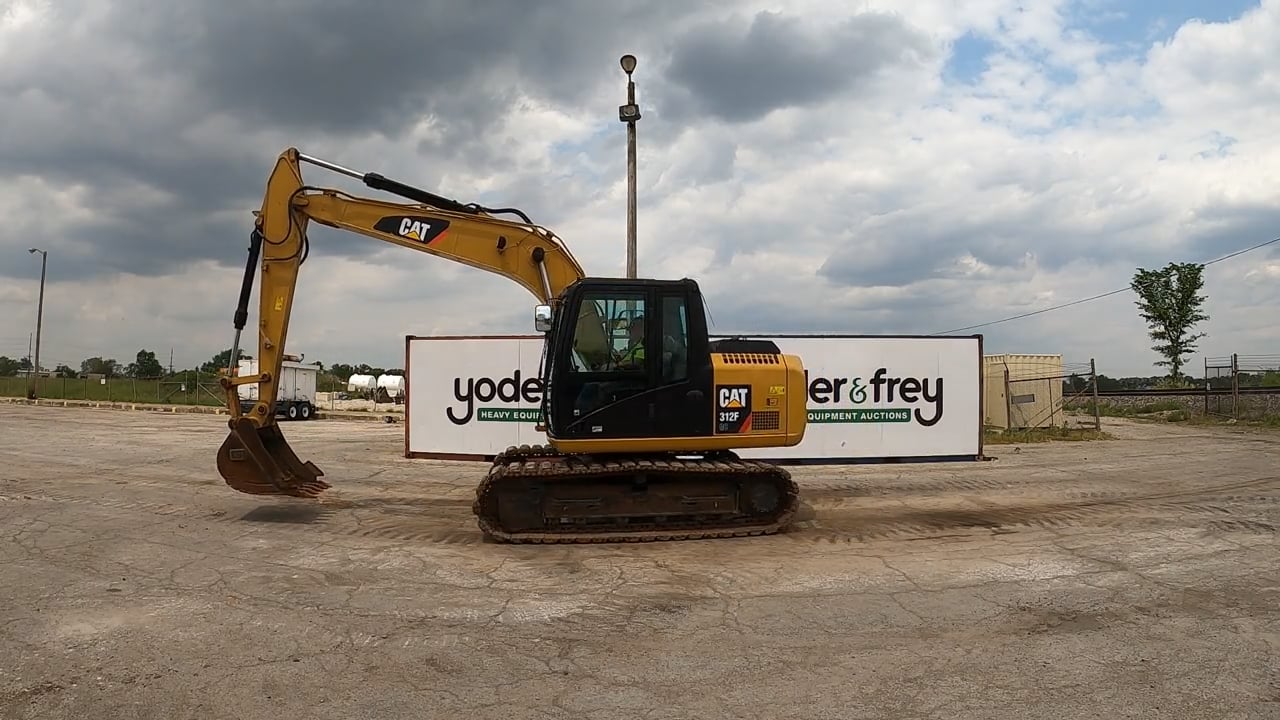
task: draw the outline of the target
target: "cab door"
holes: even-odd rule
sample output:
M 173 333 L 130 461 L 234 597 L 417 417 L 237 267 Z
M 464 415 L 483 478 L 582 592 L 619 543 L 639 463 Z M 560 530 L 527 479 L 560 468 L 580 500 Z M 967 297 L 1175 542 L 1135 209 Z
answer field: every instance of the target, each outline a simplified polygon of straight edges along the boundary
M 699 289 L 693 281 L 626 280 L 622 281 L 585 281 L 566 295 L 553 344 L 550 397 L 551 431 L 558 438 L 701 437 L 713 434 L 712 370 L 707 339 L 705 313 Z M 644 362 L 632 367 L 618 362 L 617 355 L 625 352 L 631 340 L 629 330 L 643 320 Z
M 701 301 L 695 287 L 684 283 L 674 282 L 657 288 L 654 306 L 658 321 L 652 329 L 657 335 L 653 338 L 657 376 L 648 399 L 653 408 L 655 436 L 672 437 L 698 437 L 711 435 L 714 421 L 712 390 L 712 371 Z
M 551 382 L 552 430 L 556 436 L 575 439 L 598 438 L 648 437 L 654 433 L 655 415 L 643 398 L 653 387 L 657 374 L 657 361 L 650 351 L 655 329 L 649 326 L 648 311 L 652 303 L 652 288 L 634 282 L 617 286 L 585 284 L 566 297 L 557 326 L 560 330 L 554 344 L 554 367 Z M 645 325 L 643 362 L 631 365 L 621 360 L 631 348 L 631 330 L 641 324 Z

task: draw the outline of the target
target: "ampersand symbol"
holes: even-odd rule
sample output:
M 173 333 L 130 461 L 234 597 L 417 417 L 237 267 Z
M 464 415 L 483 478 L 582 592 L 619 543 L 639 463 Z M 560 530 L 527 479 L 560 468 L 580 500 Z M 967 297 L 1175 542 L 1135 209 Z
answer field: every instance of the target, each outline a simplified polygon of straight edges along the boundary
M 852 385 L 850 391 L 850 398 L 853 403 L 863 403 L 866 399 L 866 388 L 862 386 L 860 378 L 852 378 Z

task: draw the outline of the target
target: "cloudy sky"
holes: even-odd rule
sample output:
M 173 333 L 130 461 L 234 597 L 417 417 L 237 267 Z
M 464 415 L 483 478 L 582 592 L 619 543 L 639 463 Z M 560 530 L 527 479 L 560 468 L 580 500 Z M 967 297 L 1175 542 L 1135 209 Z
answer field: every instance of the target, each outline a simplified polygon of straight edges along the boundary
M 1280 29 L 1280 1 L 953 0 L 778 0 L 519 0 L 241 3 L 186 0 L 0 0 L 0 355 L 24 356 L 35 324 L 40 247 L 49 251 L 42 365 L 106 355 L 127 363 L 144 346 L 180 366 L 197 364 L 227 346 L 252 214 L 276 154 L 289 145 L 360 170 L 374 170 L 461 200 L 517 206 L 561 235 L 593 275 L 625 272 L 625 128 L 616 117 L 626 89 L 617 58 L 628 51 L 639 57 L 639 263 L 641 275 L 697 277 L 706 291 L 716 332 L 936 333 L 989 322 L 1126 286 L 1135 267 L 1216 257 L 1280 236 L 1280 72 L 1273 43 Z M 316 228 L 301 281 L 288 348 L 322 361 L 401 366 L 404 335 L 531 331 L 532 296 L 502 278 L 354 235 Z M 1159 373 L 1131 293 L 979 329 L 990 352 L 1058 353 L 1111 375 Z M 1279 243 L 1207 268 L 1208 333 L 1199 355 L 1280 353 L 1280 247 Z M 306 167 L 311 183 L 379 195 L 341 176 Z

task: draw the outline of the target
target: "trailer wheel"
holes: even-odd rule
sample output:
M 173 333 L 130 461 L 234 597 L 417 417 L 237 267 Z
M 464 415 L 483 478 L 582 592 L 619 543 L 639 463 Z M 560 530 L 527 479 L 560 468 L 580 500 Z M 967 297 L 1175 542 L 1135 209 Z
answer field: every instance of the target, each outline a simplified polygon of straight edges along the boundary
M 311 418 L 312 411 L 312 407 L 310 403 L 304 402 L 301 406 L 301 419 L 305 421 Z
M 287 417 L 291 420 L 297 420 L 299 411 L 297 404 L 290 404 L 287 408 Z

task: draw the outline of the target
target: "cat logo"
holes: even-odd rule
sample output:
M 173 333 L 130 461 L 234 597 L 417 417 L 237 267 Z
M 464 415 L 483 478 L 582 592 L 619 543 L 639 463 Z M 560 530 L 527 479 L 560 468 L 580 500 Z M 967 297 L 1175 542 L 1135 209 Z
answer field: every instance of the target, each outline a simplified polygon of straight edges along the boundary
M 448 219 L 417 215 L 393 215 L 380 218 L 374 225 L 374 230 L 425 244 L 430 243 L 440 237 L 449 227 Z
M 770 385 L 768 393 L 770 395 L 785 395 L 785 385 Z
M 718 385 L 716 389 L 716 434 L 732 434 L 749 432 L 751 427 L 751 385 Z
M 427 237 L 431 229 L 431 225 L 425 222 L 406 217 L 401 220 L 399 231 L 399 235 L 411 239 L 420 241 Z
M 750 386 L 723 386 L 719 388 L 718 404 L 721 409 L 737 409 L 744 408 L 749 406 L 750 391 Z

